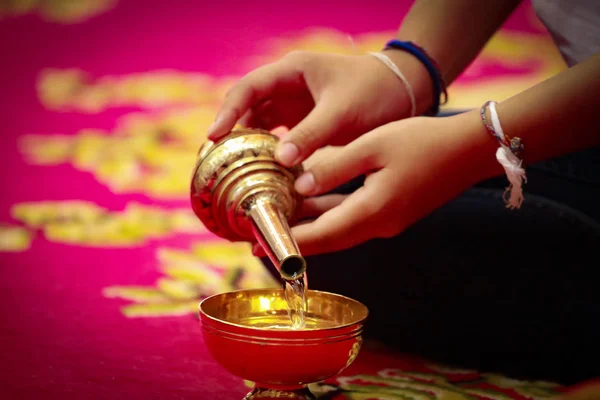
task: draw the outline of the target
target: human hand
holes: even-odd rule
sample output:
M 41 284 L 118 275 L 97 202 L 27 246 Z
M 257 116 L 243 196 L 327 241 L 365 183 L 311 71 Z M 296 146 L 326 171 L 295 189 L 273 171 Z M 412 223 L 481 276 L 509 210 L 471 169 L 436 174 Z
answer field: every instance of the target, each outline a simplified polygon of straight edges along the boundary
M 411 107 L 409 95 L 401 81 L 380 61 L 369 55 L 355 56 L 302 52 L 293 52 L 278 61 L 256 69 L 241 79 L 228 93 L 213 126 L 209 130 L 209 139 L 215 140 L 228 133 L 236 124 L 270 130 L 283 125 L 291 130 L 281 139 L 275 154 L 278 161 L 284 165 L 291 166 L 302 162 L 316 150 L 325 145 L 344 145 L 364 133 L 388 122 L 409 116 Z M 426 71 L 417 59 L 407 53 L 395 52 L 389 55 L 412 84 L 419 110 L 426 109 L 431 97 L 431 85 Z
M 477 182 L 498 172 L 494 154 L 497 144 L 482 125 L 476 111 L 457 116 L 442 118 L 417 117 L 388 124 L 371 131 L 342 148 L 338 148 L 319 160 L 296 180 L 296 189 L 308 198 L 304 202 L 303 214 L 317 219 L 293 227 L 292 232 L 297 241 L 303 256 L 342 250 L 375 238 L 386 238 L 394 236 Z M 350 195 L 324 194 L 363 173 L 367 175 L 365 185 Z M 253 251 L 258 255 L 264 254 L 256 244 Z

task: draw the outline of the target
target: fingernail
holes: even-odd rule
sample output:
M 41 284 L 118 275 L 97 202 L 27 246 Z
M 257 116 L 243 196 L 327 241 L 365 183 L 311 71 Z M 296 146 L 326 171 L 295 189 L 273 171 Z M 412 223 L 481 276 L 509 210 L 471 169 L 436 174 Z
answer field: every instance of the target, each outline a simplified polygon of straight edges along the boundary
M 219 114 L 211 125 L 208 130 L 208 137 L 212 139 L 212 137 L 215 133 L 215 131 L 219 126 L 221 124 L 222 120 L 223 119 L 222 114 Z
M 292 166 L 297 159 L 299 155 L 299 151 L 297 147 L 293 143 L 289 142 L 285 142 L 280 145 L 276 150 L 275 155 L 278 160 L 283 164 L 287 166 Z
M 295 186 L 296 190 L 300 193 L 306 195 L 312 194 L 315 189 L 315 183 L 313 174 L 309 172 L 302 174 L 296 181 Z

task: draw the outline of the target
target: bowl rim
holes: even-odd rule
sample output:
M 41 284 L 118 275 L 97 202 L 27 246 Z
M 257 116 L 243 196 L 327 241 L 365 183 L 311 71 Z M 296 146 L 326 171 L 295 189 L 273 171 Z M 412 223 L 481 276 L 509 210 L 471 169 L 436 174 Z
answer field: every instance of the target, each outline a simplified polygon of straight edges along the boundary
M 342 329 L 361 324 L 364 324 L 369 316 L 369 309 L 365 304 L 355 299 L 343 295 L 325 291 L 308 289 L 308 293 L 318 293 L 349 300 L 350 301 L 359 304 L 365 311 L 364 316 L 356 321 L 327 328 L 306 329 L 285 331 L 279 331 L 272 329 L 239 324 L 224 320 L 211 316 L 202 309 L 202 305 L 207 301 L 214 298 L 225 295 L 244 292 L 271 292 L 283 289 L 269 288 L 254 288 L 250 289 L 241 289 L 225 292 L 213 294 L 201 300 L 198 306 L 200 316 L 204 316 L 210 320 L 228 326 L 245 329 L 261 331 L 278 332 L 317 332 L 332 331 Z

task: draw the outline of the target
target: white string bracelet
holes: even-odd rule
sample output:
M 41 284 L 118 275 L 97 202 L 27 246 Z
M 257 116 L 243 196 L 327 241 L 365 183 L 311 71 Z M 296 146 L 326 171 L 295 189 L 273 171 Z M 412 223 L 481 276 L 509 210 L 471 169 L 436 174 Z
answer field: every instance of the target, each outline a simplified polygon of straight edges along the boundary
M 404 75 L 394 63 L 387 55 L 381 53 L 373 52 L 368 53 L 377 58 L 384 64 L 401 80 L 407 91 L 410 99 L 411 105 L 411 117 L 414 117 L 416 114 L 416 101 L 412 87 Z
M 356 54 L 358 54 L 358 50 L 357 49 L 354 41 L 352 36 L 348 34 L 347 37 L 351 45 L 353 53 Z
M 481 117 L 488 131 L 499 141 L 500 145 L 495 156 L 504 169 L 510 184 L 506 189 L 503 196 L 507 208 L 520 208 L 524 199 L 523 194 L 522 185 L 527 182 L 526 174 L 522 164 L 522 159 L 519 154 L 523 151 L 523 146 L 519 138 L 515 138 L 508 140 L 503 131 L 496 108 L 496 102 L 488 101 L 483 106 L 481 110 Z M 486 109 L 489 109 L 492 123 L 491 126 L 487 121 L 485 114 Z M 509 198 L 506 197 L 510 194 Z

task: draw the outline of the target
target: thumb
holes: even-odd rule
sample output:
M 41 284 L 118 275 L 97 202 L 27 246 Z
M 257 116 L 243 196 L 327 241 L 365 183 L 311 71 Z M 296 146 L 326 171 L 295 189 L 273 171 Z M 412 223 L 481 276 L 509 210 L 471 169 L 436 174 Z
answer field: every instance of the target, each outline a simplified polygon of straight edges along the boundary
M 276 159 L 282 164 L 289 167 L 299 164 L 307 158 L 318 149 L 326 145 L 333 136 L 340 130 L 344 120 L 344 115 L 339 111 L 339 107 L 333 106 L 331 102 L 323 101 L 318 103 L 307 116 L 287 133 L 278 145 L 275 154 Z

